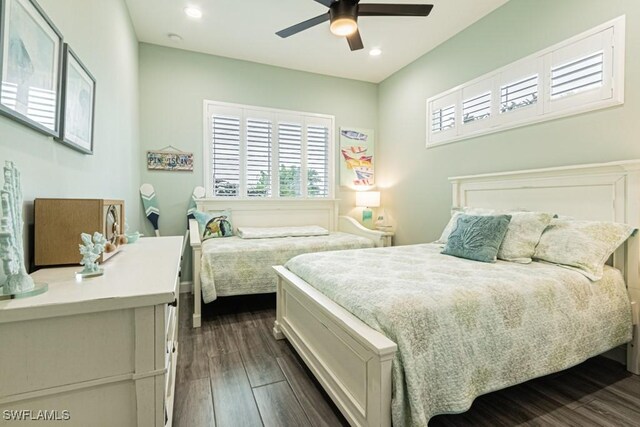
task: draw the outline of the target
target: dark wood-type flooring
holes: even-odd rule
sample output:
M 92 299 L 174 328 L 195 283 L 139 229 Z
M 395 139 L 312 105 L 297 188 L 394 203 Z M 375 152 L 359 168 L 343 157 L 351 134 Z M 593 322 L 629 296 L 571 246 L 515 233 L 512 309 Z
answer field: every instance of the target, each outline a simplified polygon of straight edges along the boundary
M 222 298 L 215 302 L 204 306 L 202 328 L 191 329 L 192 295 L 181 294 L 179 350 L 173 423 L 177 427 L 219 426 L 223 427 L 260 426 L 274 427 L 299 426 L 344 426 L 348 424 L 285 339 L 279 342 L 272 337 L 271 330 L 275 316 L 275 296 L 269 295 Z M 477 398 L 470 410 L 463 414 L 435 416 L 430 422 L 431 426 L 640 426 L 640 377 L 628 373 L 622 365 L 601 357 L 597 357 L 566 371 L 534 380 Z

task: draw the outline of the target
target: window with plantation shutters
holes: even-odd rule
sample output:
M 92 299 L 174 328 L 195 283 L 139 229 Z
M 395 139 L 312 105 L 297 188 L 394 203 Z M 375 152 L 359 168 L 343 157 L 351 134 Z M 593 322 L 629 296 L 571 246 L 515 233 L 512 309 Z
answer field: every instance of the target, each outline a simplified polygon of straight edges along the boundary
M 215 197 L 266 198 L 333 198 L 333 117 L 248 106 L 205 101 L 206 151 L 208 161 L 205 165 L 207 195 Z
M 624 103 L 624 65 L 625 17 L 621 16 L 583 33 L 432 97 L 427 100 L 427 147 L 435 146 L 544 121 L 610 107 Z

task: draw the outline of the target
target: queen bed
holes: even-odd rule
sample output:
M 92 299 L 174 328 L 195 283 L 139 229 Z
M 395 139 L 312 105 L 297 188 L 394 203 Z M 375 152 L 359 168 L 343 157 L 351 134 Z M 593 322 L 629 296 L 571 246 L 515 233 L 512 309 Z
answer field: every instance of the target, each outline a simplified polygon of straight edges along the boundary
M 613 348 L 612 358 L 621 356 L 614 350 L 627 342 L 626 362 L 629 372 L 640 373 L 637 302 L 640 298 L 638 236 L 634 236 L 618 249 L 600 281 L 591 281 L 578 272 L 537 261 L 526 265 L 501 261 L 488 264 L 442 255 L 440 245 L 430 244 L 347 251 L 299 256 L 276 268 L 279 275 L 277 317 L 274 332 L 277 338 L 287 337 L 352 425 L 382 426 L 425 425 L 434 414 L 464 412 L 479 395 L 567 368 Z M 583 219 L 624 222 L 637 228 L 640 221 L 640 162 L 633 161 L 457 178 L 452 178 L 454 206 L 477 206 L 505 209 L 516 207 L 568 215 Z

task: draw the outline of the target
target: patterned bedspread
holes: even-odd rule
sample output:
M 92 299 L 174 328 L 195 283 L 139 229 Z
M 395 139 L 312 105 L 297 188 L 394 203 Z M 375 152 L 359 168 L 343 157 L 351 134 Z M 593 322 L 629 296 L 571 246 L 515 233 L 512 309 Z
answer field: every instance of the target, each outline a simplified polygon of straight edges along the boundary
M 432 416 L 444 413 L 458 413 L 467 410 L 477 396 L 567 368 L 631 340 L 631 309 L 621 272 L 607 267 L 603 279 L 593 283 L 579 273 L 551 265 L 537 262 L 527 265 L 499 261 L 493 265 L 441 255 L 441 245 L 425 244 L 407 246 L 302 255 L 289 261 L 286 267 L 369 325 L 397 343 L 399 350 L 393 362 L 393 389 L 392 414 L 394 426 L 426 426 Z
M 213 301 L 219 296 L 225 296 L 276 292 L 277 276 L 271 266 L 284 264 L 290 259 L 298 255 L 311 252 L 332 251 L 346 249 L 369 248 L 373 247 L 373 242 L 366 238 L 346 233 L 336 232 L 323 236 L 275 238 L 261 239 L 243 239 L 236 236 L 225 238 L 209 239 L 202 243 L 201 276 L 203 299 L 205 303 Z

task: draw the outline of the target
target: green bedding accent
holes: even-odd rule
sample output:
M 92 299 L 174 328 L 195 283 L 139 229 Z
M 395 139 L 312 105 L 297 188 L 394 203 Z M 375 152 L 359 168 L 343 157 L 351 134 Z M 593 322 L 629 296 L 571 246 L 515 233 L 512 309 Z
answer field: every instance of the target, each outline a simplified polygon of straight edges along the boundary
M 362 320 L 398 344 L 398 349 L 393 364 L 393 387 L 392 414 L 394 426 L 426 426 L 432 416 L 444 413 L 458 413 L 467 410 L 477 396 L 567 368 L 631 340 L 631 307 L 622 276 L 618 270 L 606 266 L 603 279 L 594 283 L 579 273 L 544 263 L 521 264 L 509 262 L 481 263 L 440 254 L 441 246 L 433 244 L 407 246 L 309 254 L 295 257 L 286 264 L 287 268 Z

